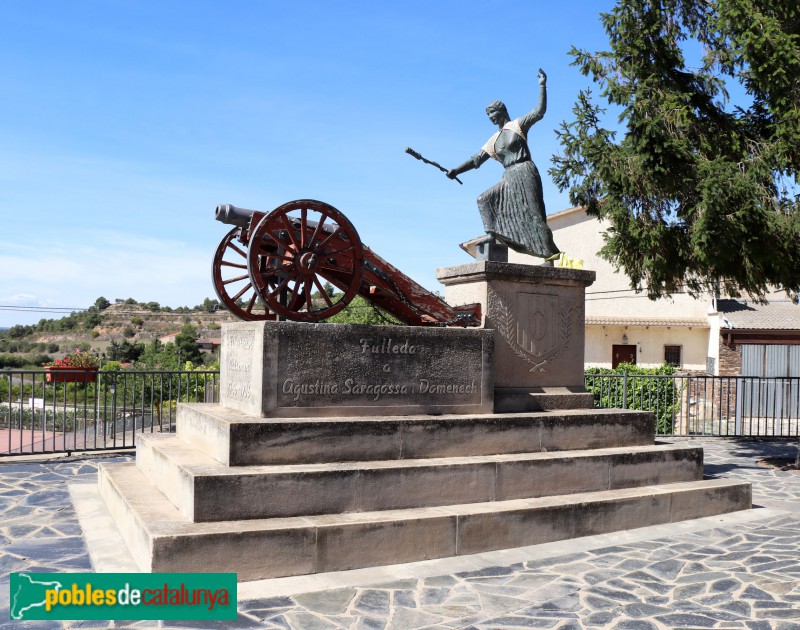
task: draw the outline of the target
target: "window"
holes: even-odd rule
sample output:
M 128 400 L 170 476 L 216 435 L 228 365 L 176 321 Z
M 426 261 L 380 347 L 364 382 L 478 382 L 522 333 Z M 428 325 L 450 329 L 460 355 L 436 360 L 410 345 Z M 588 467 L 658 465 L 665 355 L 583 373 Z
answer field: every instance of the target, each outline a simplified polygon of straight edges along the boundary
M 681 346 L 671 345 L 664 345 L 664 361 L 669 365 L 676 367 L 681 367 Z

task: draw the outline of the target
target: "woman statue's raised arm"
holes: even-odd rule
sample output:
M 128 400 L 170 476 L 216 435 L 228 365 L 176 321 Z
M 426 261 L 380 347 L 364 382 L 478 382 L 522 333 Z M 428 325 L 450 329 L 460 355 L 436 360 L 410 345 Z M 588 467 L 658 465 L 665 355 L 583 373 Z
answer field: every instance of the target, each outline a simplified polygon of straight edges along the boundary
M 532 125 L 544 117 L 547 106 L 547 98 L 546 85 L 547 77 L 544 71 L 540 68 L 537 76 L 540 87 L 539 94 L 539 102 L 533 110 L 527 114 L 519 118 L 519 122 L 522 129 L 526 134 Z

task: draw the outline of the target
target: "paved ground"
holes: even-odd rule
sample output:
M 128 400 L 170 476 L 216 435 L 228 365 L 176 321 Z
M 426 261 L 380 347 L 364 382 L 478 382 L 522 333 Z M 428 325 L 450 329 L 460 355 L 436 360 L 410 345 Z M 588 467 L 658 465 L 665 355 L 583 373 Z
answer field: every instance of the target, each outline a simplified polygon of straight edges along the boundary
M 312 578 L 290 578 L 241 585 L 238 621 L 213 624 L 165 622 L 156 627 L 217 627 L 319 629 L 336 628 L 604 628 L 634 629 L 669 628 L 733 628 L 800 630 L 800 475 L 755 465 L 763 457 L 794 456 L 796 448 L 790 443 L 696 439 L 706 450 L 706 474 L 751 481 L 758 510 L 677 525 L 662 526 L 451 561 L 436 561 L 376 570 L 372 569 Z M 97 458 L 46 463 L 0 464 L 0 623 L 1 627 L 58 628 L 62 625 L 33 622 L 12 626 L 8 620 L 8 573 L 15 571 L 90 571 L 92 566 L 78 519 L 70 500 L 68 484 L 95 482 Z M 65 627 L 155 627 L 154 622 L 70 622 Z
M 61 432 L 47 431 L 45 438 L 41 434 L 25 431 L 4 429 L 0 429 L 0 454 L 10 454 L 17 453 L 23 449 L 28 452 L 41 452 L 47 450 L 54 450 L 62 448 L 69 441 L 70 448 L 74 443 L 74 439 L 71 434 L 65 434 Z

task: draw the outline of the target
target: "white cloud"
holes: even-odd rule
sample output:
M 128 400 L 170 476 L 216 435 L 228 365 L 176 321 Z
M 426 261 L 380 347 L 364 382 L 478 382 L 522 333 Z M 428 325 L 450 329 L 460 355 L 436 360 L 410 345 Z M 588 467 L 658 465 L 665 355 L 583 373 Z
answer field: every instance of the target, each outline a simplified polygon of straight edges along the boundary
M 5 296 L 0 296 L 0 301 L 6 304 L 17 305 L 41 305 L 35 295 L 22 293 L 21 294 L 17 294 Z
M 81 232 L 79 240 L 70 234 L 57 241 L 51 236 L 43 239 L 44 245 L 36 245 L 0 242 L 0 268 L 8 270 L 0 283 L 0 306 L 26 306 L 84 308 L 91 306 L 100 295 L 110 300 L 131 297 L 143 301 L 156 301 L 163 305 L 176 306 L 193 306 L 214 295 L 210 272 L 213 250 L 176 240 L 130 235 L 109 230 Z M 35 322 L 42 318 L 58 317 L 53 314 L 0 309 L 0 326 Z

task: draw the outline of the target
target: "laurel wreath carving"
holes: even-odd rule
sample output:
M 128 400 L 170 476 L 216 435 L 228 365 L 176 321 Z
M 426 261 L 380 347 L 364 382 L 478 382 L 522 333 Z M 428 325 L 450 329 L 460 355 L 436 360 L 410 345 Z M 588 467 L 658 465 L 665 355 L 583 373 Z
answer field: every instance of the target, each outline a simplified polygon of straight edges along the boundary
M 511 348 L 515 355 L 532 365 L 528 372 L 538 371 L 546 373 L 545 365 L 554 360 L 564 352 L 569 344 L 571 336 L 573 314 L 566 304 L 562 306 L 559 313 L 559 343 L 548 352 L 537 356 L 530 353 L 517 343 L 517 325 L 516 318 L 506 303 L 490 288 L 488 293 L 492 304 L 497 306 L 493 310 L 496 317 L 498 331 Z

